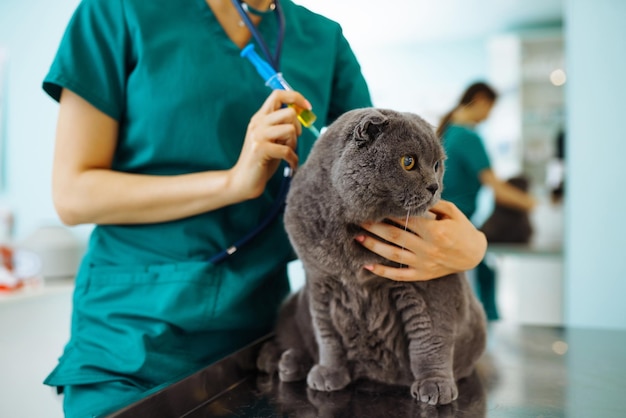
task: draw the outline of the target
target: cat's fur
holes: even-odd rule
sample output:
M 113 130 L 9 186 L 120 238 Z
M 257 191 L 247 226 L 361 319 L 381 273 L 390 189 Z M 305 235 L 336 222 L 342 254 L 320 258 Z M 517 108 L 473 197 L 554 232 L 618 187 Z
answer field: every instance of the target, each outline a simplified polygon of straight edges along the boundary
M 270 373 L 277 371 L 282 382 L 306 379 L 309 387 L 321 391 L 338 391 L 357 379 L 367 379 L 388 384 L 407 386 L 414 398 L 431 404 L 447 404 L 458 398 L 456 380 L 469 375 L 485 346 L 485 317 L 463 274 L 456 274 L 424 282 L 397 282 L 376 276 L 362 267 L 367 264 L 390 262 L 369 251 L 355 241 L 355 236 L 363 231 L 359 226 L 366 221 L 381 221 L 388 218 L 422 214 L 440 198 L 444 152 L 430 125 L 417 115 L 367 107 L 346 113 L 330 126 L 315 145 L 306 163 L 296 172 L 288 197 L 284 225 L 306 272 L 306 285 L 284 304 L 276 329 L 276 339 L 263 349 L 258 359 L 259 368 Z M 408 171 L 401 166 L 403 156 L 411 156 L 416 164 Z

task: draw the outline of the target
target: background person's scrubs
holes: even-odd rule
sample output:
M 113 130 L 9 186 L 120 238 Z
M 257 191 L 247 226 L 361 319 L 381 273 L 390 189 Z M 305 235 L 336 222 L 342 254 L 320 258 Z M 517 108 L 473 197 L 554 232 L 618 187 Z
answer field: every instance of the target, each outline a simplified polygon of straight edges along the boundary
M 67 388 L 73 399 L 66 416 L 83 416 L 96 409 L 113 410 L 144 395 L 146 391 L 178 379 L 214 361 L 270 331 L 280 303 L 289 291 L 285 264 L 294 257 L 281 222 L 276 222 L 246 248 L 216 267 L 205 261 L 243 236 L 264 218 L 277 192 L 283 173 L 276 174 L 260 198 L 182 220 L 152 224 L 95 226 L 76 280 L 71 338 L 58 365 L 44 382 L 49 385 Z M 46 92 L 58 101 L 62 87 L 75 92 L 121 124 L 112 168 L 119 171 L 155 175 L 170 175 L 231 168 L 239 158 L 248 122 L 271 92 L 249 62 L 239 56 L 239 49 L 231 42 L 204 0 L 164 1 L 122 0 L 83 0 L 74 14 L 43 86 Z M 286 80 L 311 102 L 320 128 L 347 110 L 371 105 L 369 94 L 358 64 L 338 25 L 290 2 L 281 1 L 287 21 L 281 65 Z M 267 16 L 258 27 L 272 49 L 278 33 L 275 17 Z M 314 138 L 306 128 L 299 141 L 300 162 L 307 156 Z
M 477 202 L 477 196 L 482 185 L 480 181 L 480 172 L 491 167 L 490 160 L 480 137 L 471 128 L 460 125 L 450 124 L 444 131 L 442 139 L 447 158 L 445 162 L 444 181 L 444 187 L 441 198 L 453 202 L 469 220 L 476 210 Z
M 444 175 L 442 198 L 453 202 L 469 220 L 473 216 L 477 205 L 477 196 L 482 185 L 480 181 L 480 174 L 483 170 L 491 169 L 491 164 L 482 140 L 476 132 L 469 127 L 461 125 L 450 124 L 444 131 L 442 140 L 447 156 Z M 488 320 L 495 320 L 499 318 L 496 300 L 496 279 L 495 272 L 482 260 L 476 268 L 476 293 L 484 308 Z

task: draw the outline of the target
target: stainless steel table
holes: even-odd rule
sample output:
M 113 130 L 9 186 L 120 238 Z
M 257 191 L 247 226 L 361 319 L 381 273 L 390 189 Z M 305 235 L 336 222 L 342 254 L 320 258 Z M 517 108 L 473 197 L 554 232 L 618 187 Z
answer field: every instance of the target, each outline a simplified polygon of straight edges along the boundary
M 408 388 L 396 388 L 358 382 L 339 392 L 322 393 L 309 390 L 304 383 L 285 384 L 254 371 L 254 360 L 262 340 L 112 415 L 119 418 L 132 417 L 407 417 L 491 417 L 514 418 L 519 417 L 626 418 L 626 331 L 578 329 L 510 325 L 503 323 L 490 324 L 488 347 L 474 374 L 459 383 L 460 396 L 453 404 L 439 407 L 424 406 L 411 398 Z

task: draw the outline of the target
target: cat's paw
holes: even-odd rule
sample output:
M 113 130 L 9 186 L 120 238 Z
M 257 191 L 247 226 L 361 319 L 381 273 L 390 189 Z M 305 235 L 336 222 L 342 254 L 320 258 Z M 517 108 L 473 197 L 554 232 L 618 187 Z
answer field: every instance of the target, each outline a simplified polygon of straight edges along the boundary
M 303 380 L 306 377 L 311 365 L 311 362 L 306 354 L 300 350 L 291 348 L 282 353 L 278 366 L 279 379 L 283 382 L 291 382 Z
M 280 352 L 278 347 L 274 341 L 267 341 L 261 348 L 257 357 L 256 361 L 257 369 L 271 375 L 277 371 L 278 360 L 280 355 Z
M 309 372 L 307 378 L 307 383 L 310 388 L 319 391 L 334 391 L 342 389 L 348 385 L 351 381 L 350 375 L 346 367 L 339 367 L 334 370 L 318 364 L 313 367 Z
M 419 401 L 433 405 L 443 405 L 448 404 L 457 399 L 458 395 L 458 391 L 457 386 L 453 378 L 432 377 L 417 381 L 415 381 L 411 386 L 411 395 Z

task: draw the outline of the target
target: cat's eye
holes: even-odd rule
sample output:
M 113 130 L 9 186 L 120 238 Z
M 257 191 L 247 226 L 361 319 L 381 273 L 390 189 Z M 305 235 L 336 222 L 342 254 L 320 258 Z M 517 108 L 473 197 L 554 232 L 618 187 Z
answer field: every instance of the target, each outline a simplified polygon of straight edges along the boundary
M 440 166 L 440 161 L 437 161 L 434 165 L 434 171 L 437 172 L 439 170 Z
M 415 158 L 409 155 L 404 155 L 406 156 L 401 157 L 400 162 L 401 165 L 404 170 L 408 171 L 414 168 L 415 164 Z

